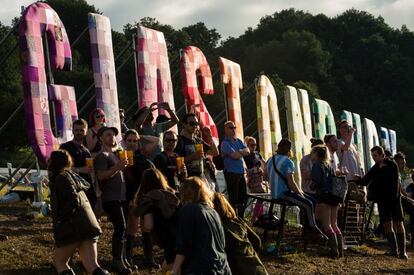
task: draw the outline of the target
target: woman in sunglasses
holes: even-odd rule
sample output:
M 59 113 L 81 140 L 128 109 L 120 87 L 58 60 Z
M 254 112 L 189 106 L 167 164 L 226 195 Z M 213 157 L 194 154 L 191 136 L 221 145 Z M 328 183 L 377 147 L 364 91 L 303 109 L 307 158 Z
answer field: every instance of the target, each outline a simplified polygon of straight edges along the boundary
M 105 124 L 106 120 L 106 117 L 104 111 L 100 108 L 95 108 L 89 115 L 89 124 L 87 133 L 86 138 L 86 144 L 93 157 L 101 150 L 101 145 L 98 141 L 98 139 L 97 134 L 100 127 Z

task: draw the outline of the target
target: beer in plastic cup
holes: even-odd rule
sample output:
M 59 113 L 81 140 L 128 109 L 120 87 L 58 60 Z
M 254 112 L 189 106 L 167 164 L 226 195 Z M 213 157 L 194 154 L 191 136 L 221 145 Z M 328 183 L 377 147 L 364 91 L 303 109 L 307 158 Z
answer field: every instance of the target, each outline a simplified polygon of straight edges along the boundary
M 195 148 L 196 152 L 200 152 L 203 153 L 203 144 L 195 144 Z
M 177 171 L 180 172 L 184 170 L 184 157 L 176 157 L 176 161 Z
M 118 153 L 119 159 L 122 161 L 127 160 L 127 152 L 124 150 L 120 150 Z
M 130 150 L 128 150 L 127 153 L 128 163 L 129 165 L 133 165 L 134 163 L 134 151 Z
M 89 168 L 93 168 L 93 158 L 87 158 L 85 159 L 86 163 L 86 166 Z

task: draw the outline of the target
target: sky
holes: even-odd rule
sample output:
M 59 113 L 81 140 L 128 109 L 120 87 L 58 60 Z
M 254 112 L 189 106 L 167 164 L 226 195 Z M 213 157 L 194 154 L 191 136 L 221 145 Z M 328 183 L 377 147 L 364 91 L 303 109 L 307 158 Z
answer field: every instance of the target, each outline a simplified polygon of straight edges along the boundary
M 286 0 L 161 0 L 87 0 L 88 3 L 93 5 L 111 19 L 112 28 L 118 31 L 122 31 L 122 26 L 128 23 L 133 23 L 143 17 L 153 17 L 164 24 L 169 24 L 176 28 L 179 28 L 200 22 L 204 22 L 208 28 L 214 28 L 225 38 L 229 36 L 237 37 L 249 27 L 255 27 L 263 16 L 272 14 L 283 9 L 293 8 L 306 11 L 315 14 L 323 13 L 328 16 L 333 17 L 349 9 L 353 8 L 366 11 L 376 16 L 381 15 L 390 26 L 400 28 L 404 23 L 410 30 L 414 30 L 414 0 Z M 0 0 L 1 5 L 0 14 L 0 20 L 3 24 L 10 25 L 12 18 L 19 15 L 21 7 L 31 4 L 34 0 Z

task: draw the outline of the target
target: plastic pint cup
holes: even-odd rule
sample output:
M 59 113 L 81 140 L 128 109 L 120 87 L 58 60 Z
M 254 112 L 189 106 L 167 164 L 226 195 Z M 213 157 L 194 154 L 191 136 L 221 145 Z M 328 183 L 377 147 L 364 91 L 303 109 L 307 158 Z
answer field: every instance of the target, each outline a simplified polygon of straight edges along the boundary
M 86 163 L 86 166 L 89 168 L 93 168 L 93 158 L 87 158 L 85 159 Z
M 127 160 L 127 152 L 124 150 L 120 150 L 118 153 L 119 159 L 122 161 Z
M 202 154 L 203 150 L 203 144 L 195 144 L 195 148 L 196 152 L 201 152 Z
M 176 157 L 176 161 L 177 171 L 180 172 L 184 170 L 184 157 Z
M 134 163 L 134 151 L 130 150 L 128 150 L 127 153 L 128 163 L 129 165 L 133 165 Z

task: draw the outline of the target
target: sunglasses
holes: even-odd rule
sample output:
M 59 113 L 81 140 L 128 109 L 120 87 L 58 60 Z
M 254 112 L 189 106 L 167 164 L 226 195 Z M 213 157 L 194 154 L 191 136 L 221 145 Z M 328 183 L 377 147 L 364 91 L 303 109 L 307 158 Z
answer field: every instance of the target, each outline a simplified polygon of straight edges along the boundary
M 139 142 L 139 139 L 132 139 L 134 140 L 127 139 L 126 142 L 137 143 Z
M 187 123 L 191 126 L 199 126 L 199 123 L 195 121 L 192 121 Z
M 178 140 L 176 139 L 165 139 L 166 142 L 175 142 Z
M 102 118 L 106 116 L 102 114 L 101 114 L 97 114 L 96 113 L 95 118 Z
M 229 126 L 228 128 L 233 130 L 238 128 L 235 126 Z
M 256 143 L 252 144 L 249 144 L 250 147 L 253 147 L 257 145 Z

